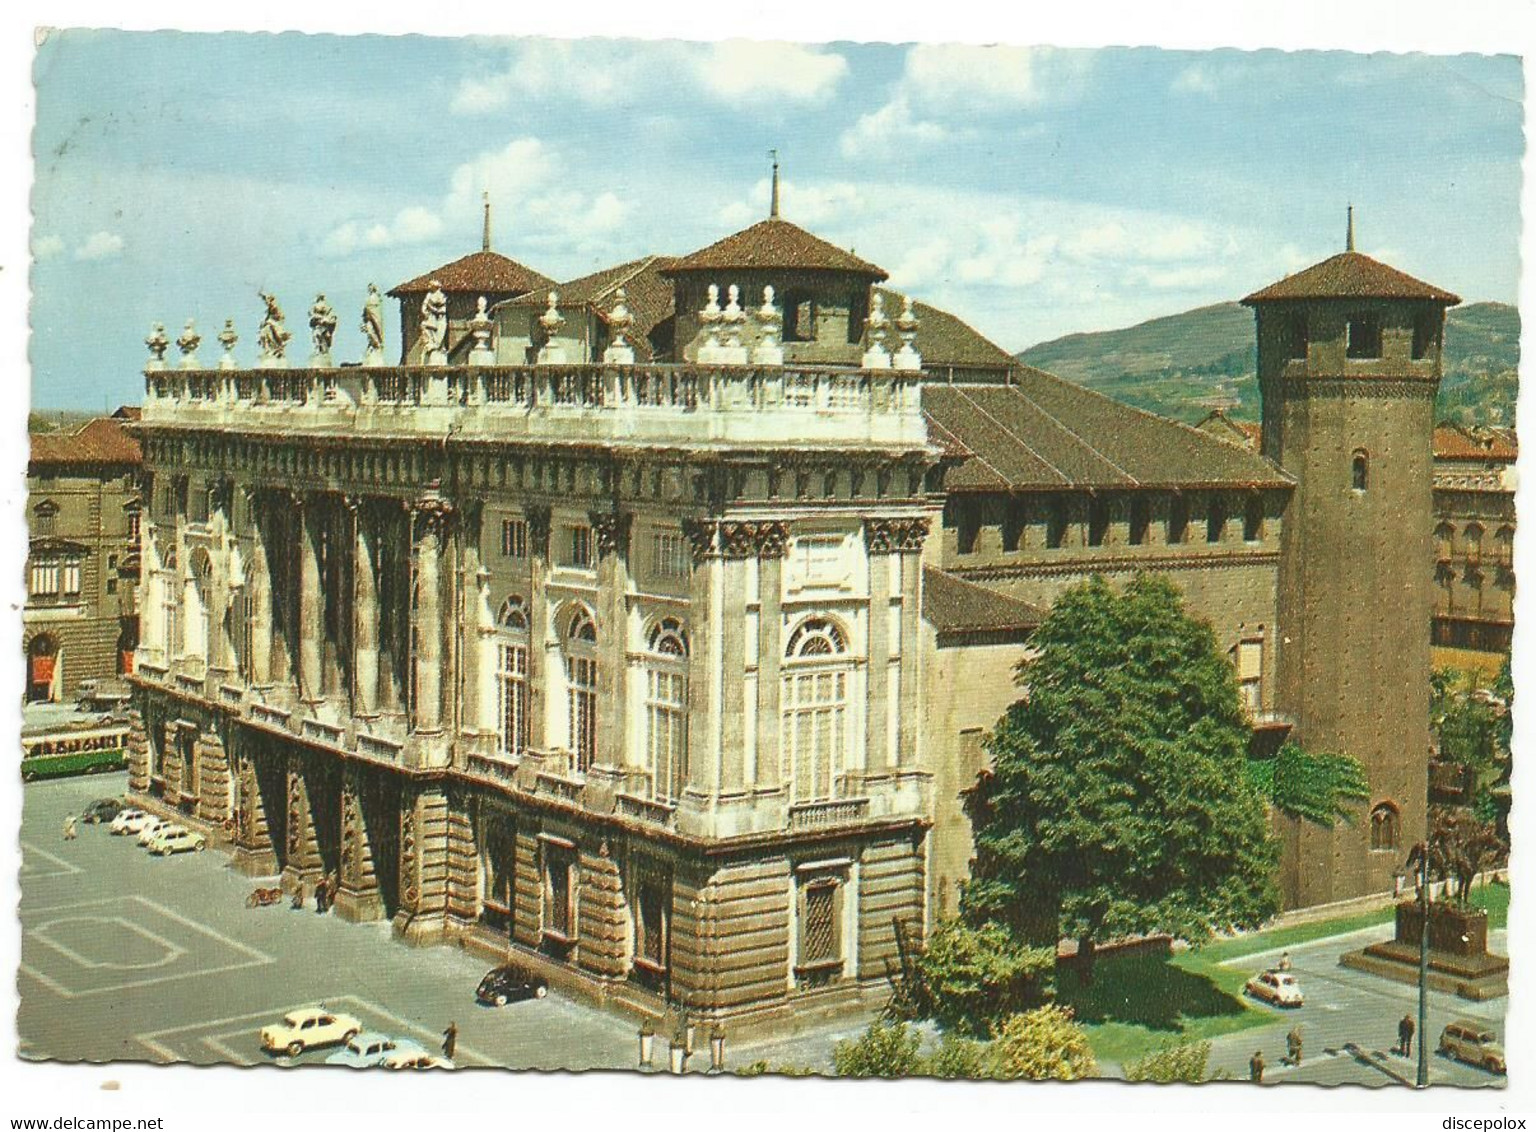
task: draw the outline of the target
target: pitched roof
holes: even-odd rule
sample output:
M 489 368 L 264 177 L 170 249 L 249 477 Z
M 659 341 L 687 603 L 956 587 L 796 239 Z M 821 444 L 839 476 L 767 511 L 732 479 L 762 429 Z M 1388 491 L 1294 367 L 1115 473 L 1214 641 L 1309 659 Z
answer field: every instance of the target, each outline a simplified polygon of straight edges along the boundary
M 428 292 L 433 279 L 438 281 L 445 293 L 470 293 L 504 296 L 553 287 L 553 281 L 538 272 L 496 252 L 482 250 L 470 254 L 398 285 L 387 293 L 392 297 Z
M 1029 603 L 932 567 L 925 567 L 923 573 L 922 611 L 924 619 L 941 632 L 991 632 L 1032 629 L 1038 626 L 1046 612 Z
M 1222 409 L 1214 409 L 1193 426 L 1216 437 L 1257 451 L 1261 442 L 1262 434 L 1261 426 L 1254 422 L 1239 420 L 1228 417 Z
M 821 239 L 790 222 L 779 218 L 769 218 L 674 261 L 663 273 L 675 273 L 705 270 L 788 268 L 850 272 L 881 280 L 887 279 L 887 271 Z
M 919 301 L 913 301 L 913 312 L 919 321 L 915 346 L 922 358 L 924 369 L 931 371 L 947 367 L 966 368 L 995 368 L 1012 371 L 1020 367 L 1018 361 L 1005 350 L 991 341 L 955 315 Z M 900 314 L 906 297 L 903 293 L 881 287 L 876 289 L 883 297 L 886 316 L 893 320 Z M 899 347 L 899 340 L 893 331 L 886 341 L 891 349 Z
M 37 464 L 89 465 L 94 464 L 142 464 L 142 455 L 139 443 L 123 429 L 121 420 L 113 417 L 91 419 L 73 434 L 35 434 L 31 436 L 30 463 Z
M 1471 459 L 1487 461 L 1514 460 L 1518 458 L 1518 441 L 1514 430 L 1494 427 L 1470 428 L 1443 421 L 1435 427 L 1433 434 L 1433 454 L 1436 459 Z
M 1245 297 L 1241 303 L 1248 305 L 1278 300 L 1383 298 L 1428 300 L 1454 306 L 1462 302 L 1458 296 L 1408 275 L 1359 252 L 1346 251 L 1278 281 Z
M 551 287 L 558 295 L 558 304 L 561 309 L 591 307 L 606 321 L 616 304 L 616 292 L 622 287 L 625 291 L 625 303 L 634 319 L 631 334 L 643 337 L 660 322 L 674 314 L 674 287 L 661 276 L 673 261 L 671 257 L 652 255 L 607 268 Z M 510 299 L 510 305 L 543 308 L 547 301 L 547 289 Z
M 1022 366 L 1016 384 L 924 384 L 922 402 L 931 441 L 951 452 L 965 453 L 962 462 L 945 476 L 947 490 L 982 491 L 1076 488 L 1286 486 L 1293 482 L 1285 473 L 1255 453 L 1183 424 L 1136 409 L 1039 370 Z

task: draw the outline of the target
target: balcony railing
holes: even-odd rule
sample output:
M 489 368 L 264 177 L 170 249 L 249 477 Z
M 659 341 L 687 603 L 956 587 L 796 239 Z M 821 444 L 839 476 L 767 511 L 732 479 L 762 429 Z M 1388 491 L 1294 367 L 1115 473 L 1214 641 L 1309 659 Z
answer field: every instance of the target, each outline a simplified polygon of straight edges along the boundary
M 867 816 L 869 805 L 868 798 L 852 798 L 798 803 L 790 807 L 790 828 L 798 830 L 840 825 L 858 821 Z
M 317 370 L 147 371 L 143 419 L 149 424 L 226 425 L 253 430 L 443 435 L 446 429 L 470 437 L 633 441 L 684 440 L 756 443 L 772 439 L 860 444 L 925 443 L 925 431 L 920 409 L 920 371 L 794 366 L 712 366 L 670 365 L 560 365 L 467 367 L 351 367 Z
M 617 811 L 622 815 L 669 828 L 672 823 L 676 807 L 667 802 L 621 793 L 617 795 Z

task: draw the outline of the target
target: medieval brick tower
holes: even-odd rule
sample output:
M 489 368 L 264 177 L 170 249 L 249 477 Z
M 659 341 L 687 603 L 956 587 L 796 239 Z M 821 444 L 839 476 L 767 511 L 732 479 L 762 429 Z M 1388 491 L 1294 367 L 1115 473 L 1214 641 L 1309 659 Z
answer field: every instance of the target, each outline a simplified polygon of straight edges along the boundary
M 1352 216 L 1346 251 L 1243 299 L 1256 313 L 1263 453 L 1298 481 L 1283 528 L 1278 584 L 1278 706 L 1293 722 L 1292 738 L 1308 751 L 1351 753 L 1367 768 L 1370 795 L 1356 820 L 1331 829 L 1277 816 L 1285 850 L 1280 879 L 1287 907 L 1314 905 L 1390 889 L 1411 845 L 1425 836 L 1432 579 L 1423 564 L 1429 560 L 1432 522 L 1431 440 L 1446 308 L 1460 299 L 1354 251 Z

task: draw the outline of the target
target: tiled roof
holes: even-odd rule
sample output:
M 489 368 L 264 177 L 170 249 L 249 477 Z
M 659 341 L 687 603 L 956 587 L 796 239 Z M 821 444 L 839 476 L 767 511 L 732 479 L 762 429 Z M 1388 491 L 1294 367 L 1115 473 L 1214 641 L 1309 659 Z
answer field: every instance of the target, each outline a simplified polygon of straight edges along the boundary
M 1010 385 L 925 384 L 921 393 L 931 441 L 949 451 L 969 454 L 945 476 L 947 490 L 980 491 L 1079 488 L 1242 486 L 1286 486 L 1294 481 L 1258 455 L 1189 426 L 1138 410 L 1039 370 L 1021 366 L 1018 382 Z
M 606 321 L 616 304 L 615 293 L 621 287 L 626 291 L 625 302 L 634 320 L 628 336 L 641 360 L 649 360 L 647 337 L 656 326 L 674 314 L 674 288 L 661 274 L 673 261 L 671 257 L 653 255 L 612 267 L 510 300 L 512 305 L 544 308 L 549 290 L 557 291 L 560 310 L 591 307 Z
M 1200 420 L 1194 427 L 1217 437 L 1253 450 L 1258 450 L 1262 436 L 1261 426 L 1254 422 L 1232 419 L 1219 409 L 1215 409 Z
M 1247 296 L 1241 303 L 1248 305 L 1277 300 L 1380 298 L 1424 299 L 1455 306 L 1461 302 L 1458 296 L 1417 279 L 1361 253 L 1346 251 L 1283 279 Z
M 781 218 L 771 218 L 762 221 L 691 254 L 677 259 L 667 269 L 667 273 L 706 270 L 788 268 L 850 272 L 884 281 L 887 272 Z
M 919 321 L 915 346 L 923 360 L 924 370 L 937 371 L 946 367 L 1015 370 L 1020 365 L 1014 357 L 954 315 L 919 301 L 913 301 L 913 312 Z M 883 297 L 886 316 L 893 321 L 901 312 L 906 298 L 902 293 L 883 287 L 877 289 Z M 887 347 L 892 350 L 899 348 L 899 338 L 893 327 L 887 338 Z
M 437 280 L 445 293 L 470 293 L 504 297 L 541 289 L 547 291 L 555 284 L 540 273 L 498 253 L 482 250 L 468 255 L 396 286 L 388 294 L 392 297 L 428 292 L 431 280 Z
M 123 420 L 132 421 L 137 421 L 141 419 L 142 415 L 142 410 L 141 406 L 133 405 L 122 405 L 112 413 L 112 417 Z
M 142 464 L 140 444 L 123 429 L 121 420 L 113 417 L 91 419 L 73 434 L 34 434 L 30 437 L 31 445 L 30 463 L 35 464 L 59 464 L 80 465 L 103 464 Z
M 933 567 L 925 567 L 923 573 L 922 611 L 924 619 L 941 632 L 991 632 L 1032 629 L 1040 624 L 1046 612 L 1033 605 Z
M 1438 459 L 1512 460 L 1518 459 L 1518 443 L 1514 429 L 1488 427 L 1484 428 L 1468 428 L 1443 421 L 1433 431 L 1433 456 Z

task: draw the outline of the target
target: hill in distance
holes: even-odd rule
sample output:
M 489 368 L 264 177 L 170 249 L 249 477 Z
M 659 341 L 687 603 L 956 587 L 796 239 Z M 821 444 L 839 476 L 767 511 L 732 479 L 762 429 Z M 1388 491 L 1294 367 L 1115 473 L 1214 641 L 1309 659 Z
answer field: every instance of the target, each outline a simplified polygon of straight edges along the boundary
M 1136 406 L 1191 423 L 1218 406 L 1239 419 L 1259 419 L 1253 313 L 1235 302 L 1203 307 L 1116 330 L 1074 334 L 1032 346 L 1018 355 L 1020 360 Z M 1517 309 L 1510 305 L 1485 301 L 1451 309 L 1447 317 L 1443 378 L 1437 409 L 1438 416 L 1472 423 L 1513 424 L 1521 326 Z

